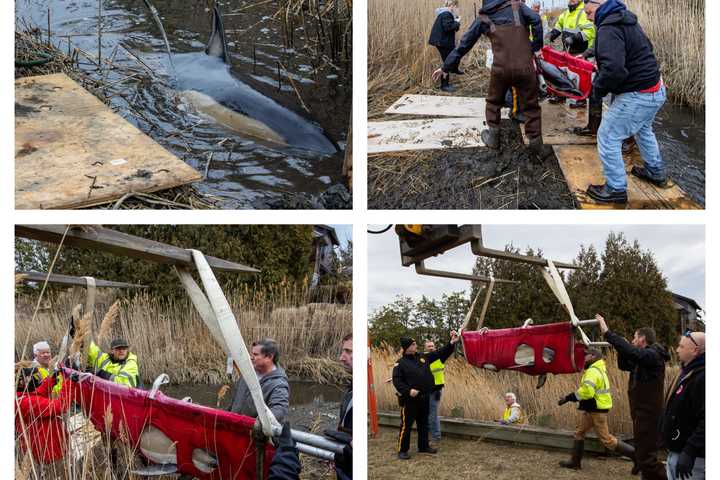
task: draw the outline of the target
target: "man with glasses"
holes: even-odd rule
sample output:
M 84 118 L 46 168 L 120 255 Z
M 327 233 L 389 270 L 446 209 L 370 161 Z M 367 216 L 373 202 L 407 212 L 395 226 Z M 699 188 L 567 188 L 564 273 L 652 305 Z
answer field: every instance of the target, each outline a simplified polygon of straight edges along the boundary
M 652 45 L 640 26 L 636 15 L 629 11 L 625 5 L 617 0 L 586 0 L 585 11 L 596 27 L 595 52 L 598 71 L 594 78 L 590 98 L 588 126 L 575 132 L 590 135 L 597 133 L 598 154 L 602 163 L 606 183 L 599 185 L 588 185 L 587 194 L 597 202 L 627 204 L 627 179 L 622 152 L 623 141 L 630 137 L 634 137 L 645 165 L 633 167 L 630 173 L 657 186 L 665 186 L 667 181 L 665 169 L 656 138 L 652 128 L 654 118 L 666 100 L 666 92 Z M 602 99 L 609 94 L 613 95 L 609 109 L 603 115 L 602 108 Z
M 672 480 L 705 480 L 705 333 L 686 331 L 681 338 L 676 351 L 682 367 L 666 396 L 665 412 L 661 420 L 661 433 L 664 446 L 668 449 L 667 466 L 667 479 Z
M 613 346 L 618 353 L 618 369 L 630 372 L 628 390 L 631 417 L 633 421 L 633 437 L 635 441 L 635 463 L 633 474 L 641 473 L 643 480 L 666 480 L 665 468 L 658 458 L 659 433 L 657 428 L 658 418 L 662 416 L 665 372 L 665 364 L 670 358 L 668 351 L 656 341 L 656 334 L 654 328 L 646 327 L 637 329 L 631 343 L 617 333 L 610 330 L 603 317 L 598 314 L 596 318 L 605 340 Z

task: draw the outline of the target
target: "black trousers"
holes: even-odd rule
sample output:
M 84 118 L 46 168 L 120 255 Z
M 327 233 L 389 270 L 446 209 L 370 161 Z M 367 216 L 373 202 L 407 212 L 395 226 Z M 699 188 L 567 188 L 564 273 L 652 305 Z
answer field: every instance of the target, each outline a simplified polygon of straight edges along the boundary
M 443 64 L 449 54 L 455 49 L 452 47 L 442 47 L 436 46 L 436 48 L 440 54 Z M 449 85 L 449 81 L 450 77 L 448 73 L 447 77 L 443 77 L 441 80 L 441 84 L 444 85 Z
M 418 450 L 423 450 L 429 447 L 429 433 L 428 426 L 429 404 L 430 397 L 426 394 L 420 394 L 416 397 L 411 397 L 406 400 L 401 410 L 401 426 L 398 443 L 398 448 L 399 452 L 408 452 L 410 447 L 410 436 L 413 424 L 417 422 L 418 438 Z

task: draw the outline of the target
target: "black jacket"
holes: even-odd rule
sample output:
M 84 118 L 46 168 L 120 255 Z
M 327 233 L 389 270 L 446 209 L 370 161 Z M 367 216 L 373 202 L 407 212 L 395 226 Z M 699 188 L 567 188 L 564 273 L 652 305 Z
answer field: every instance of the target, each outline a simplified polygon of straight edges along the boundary
M 678 453 L 684 452 L 693 457 L 705 458 L 705 355 L 702 354 L 682 369 L 677 379 L 673 384 L 666 397 L 666 405 L 661 425 L 661 433 L 665 447 L 670 451 Z
M 405 355 L 395 364 L 392 377 L 394 386 L 402 399 L 406 399 L 410 398 L 410 390 L 414 389 L 419 391 L 423 394 L 427 394 L 433 391 L 435 386 L 434 378 L 430 369 L 430 364 L 438 359 L 444 362 L 451 356 L 455 349 L 455 344 L 448 343 L 446 346 L 434 352 L 421 354 Z
M 342 400 L 339 415 L 339 419 L 338 430 L 352 434 L 353 398 L 352 385 L 352 381 L 351 381 L 345 394 Z
M 630 372 L 629 389 L 631 391 L 643 384 L 658 382 L 664 383 L 665 371 L 665 364 L 670 359 L 670 355 L 662 345 L 656 343 L 645 348 L 639 348 L 634 346 L 617 333 L 610 331 L 605 333 L 605 338 L 615 349 L 618 353 L 618 366 L 621 370 Z
M 598 71 L 593 82 L 592 97 L 596 101 L 611 93 L 618 94 L 643 90 L 654 86 L 660 81 L 660 71 L 651 43 L 638 23 L 636 15 L 626 9 L 625 5 L 615 0 L 609 0 L 597 10 L 595 20 L 597 30 L 594 48 Z
M 460 29 L 460 23 L 456 21 L 454 15 L 448 10 L 444 10 L 437 15 L 432 28 L 429 39 L 429 44 L 438 47 L 446 47 L 455 48 L 455 33 Z
M 446 59 L 442 68 L 444 72 L 449 73 L 456 72 L 461 58 L 470 51 L 481 36 L 490 31 L 490 24 L 482 22 L 478 17 L 471 25 L 461 38 L 460 43 Z M 506 25 L 514 23 L 514 16 L 510 2 L 506 0 L 484 0 L 480 14 L 485 15 L 496 25 Z M 543 30 L 540 16 L 523 3 L 520 7 L 520 21 L 525 26 L 529 26 L 532 31 L 533 40 L 531 44 L 533 53 L 539 51 L 543 45 Z

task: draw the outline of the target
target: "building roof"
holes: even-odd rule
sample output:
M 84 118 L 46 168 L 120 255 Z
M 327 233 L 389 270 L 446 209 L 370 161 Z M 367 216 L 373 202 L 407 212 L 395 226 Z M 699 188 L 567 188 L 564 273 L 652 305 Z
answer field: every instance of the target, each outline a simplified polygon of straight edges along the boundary
M 678 303 L 682 303 L 686 304 L 696 310 L 703 310 L 701 306 L 693 299 L 673 292 L 671 292 L 674 301 Z
M 340 243 L 334 228 L 327 225 L 313 225 L 314 233 L 321 235 L 326 235 L 330 236 L 331 241 L 333 245 L 340 245 Z

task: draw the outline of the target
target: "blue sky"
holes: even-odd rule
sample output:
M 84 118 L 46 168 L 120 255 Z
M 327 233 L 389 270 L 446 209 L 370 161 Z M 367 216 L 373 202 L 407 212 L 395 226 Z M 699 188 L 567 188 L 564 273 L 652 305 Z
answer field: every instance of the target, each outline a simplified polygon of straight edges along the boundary
M 528 246 L 542 249 L 546 258 L 571 262 L 582 244 L 588 246 L 592 243 L 598 251 L 602 251 L 609 231 L 623 232 L 629 241 L 638 240 L 642 249 L 652 251 L 660 268 L 667 279 L 670 291 L 695 299 L 701 306 L 705 307 L 705 228 L 699 225 L 567 225 L 484 225 L 483 230 L 484 245 L 501 250 L 509 241 L 522 250 Z M 371 314 L 377 308 L 393 301 L 398 294 L 418 299 L 423 295 L 436 299 L 445 293 L 469 289 L 469 281 L 438 278 L 417 275 L 412 267 L 401 267 L 398 240 L 392 229 L 382 235 L 368 235 L 368 310 Z M 426 261 L 427 267 L 470 273 L 475 259 L 468 244 Z M 379 225 L 370 225 L 369 228 L 378 229 Z
M 347 245 L 348 241 L 352 239 L 352 225 L 343 225 L 331 224 L 330 226 L 334 228 L 342 247 L 344 247 Z

